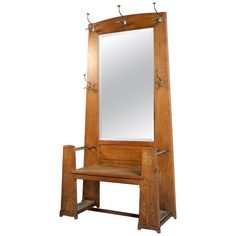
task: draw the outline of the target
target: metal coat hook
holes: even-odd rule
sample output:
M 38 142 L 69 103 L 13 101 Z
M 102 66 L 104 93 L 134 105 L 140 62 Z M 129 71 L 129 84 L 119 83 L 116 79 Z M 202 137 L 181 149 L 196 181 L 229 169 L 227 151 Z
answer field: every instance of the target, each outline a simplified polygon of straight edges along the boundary
M 156 23 L 161 23 L 163 19 L 162 19 L 161 15 L 160 17 L 156 9 L 156 2 L 153 2 L 154 8 L 155 11 L 157 15 L 158 15 L 156 19 Z
M 158 85 L 158 87 L 165 87 L 167 82 L 167 80 L 162 80 L 158 74 L 158 70 L 156 70 L 156 74 L 155 78 L 154 83 Z
M 162 155 L 168 153 L 170 152 L 167 150 L 162 150 L 158 148 L 157 147 L 156 154 L 158 156 Z
M 84 74 L 84 80 L 86 81 L 87 85 L 87 86 L 83 88 L 91 91 L 95 91 L 93 92 L 97 91 L 95 89 L 95 84 L 94 84 L 91 82 L 87 80 L 86 74 Z
M 121 17 L 121 22 L 125 25 L 127 25 L 128 22 L 127 21 L 122 14 L 120 10 L 121 5 L 117 5 L 119 13 Z
M 91 32 L 96 32 L 95 29 L 95 28 L 89 19 L 89 15 L 91 14 L 87 13 L 87 21 L 89 22 L 89 26 L 88 30 Z

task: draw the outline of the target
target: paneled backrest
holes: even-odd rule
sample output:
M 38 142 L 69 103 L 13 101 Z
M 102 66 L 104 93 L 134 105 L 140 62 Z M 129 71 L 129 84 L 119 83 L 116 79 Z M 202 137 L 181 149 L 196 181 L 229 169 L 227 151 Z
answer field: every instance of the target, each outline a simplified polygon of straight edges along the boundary
M 103 145 L 99 146 L 99 162 L 100 162 L 104 164 L 122 165 L 135 166 L 139 166 L 141 163 L 142 152 L 142 148 L 138 147 L 128 146 L 106 145 Z
M 117 142 L 112 143 L 111 141 L 111 144 L 99 144 L 98 149 L 98 158 L 100 163 L 105 164 L 123 166 L 141 166 L 142 154 L 143 149 L 148 147 L 149 146 L 153 146 L 153 143 L 148 143 L 145 145 L 138 145 L 133 142 Z

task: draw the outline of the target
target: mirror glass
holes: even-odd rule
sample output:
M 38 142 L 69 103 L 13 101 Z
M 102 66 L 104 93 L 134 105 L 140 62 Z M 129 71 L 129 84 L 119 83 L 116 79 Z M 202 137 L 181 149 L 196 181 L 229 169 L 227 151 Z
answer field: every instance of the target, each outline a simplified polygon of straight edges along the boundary
M 100 35 L 99 38 L 99 135 L 100 140 L 138 141 L 153 141 L 154 137 L 154 49 L 154 40 L 153 27 L 146 29 L 136 30 Z

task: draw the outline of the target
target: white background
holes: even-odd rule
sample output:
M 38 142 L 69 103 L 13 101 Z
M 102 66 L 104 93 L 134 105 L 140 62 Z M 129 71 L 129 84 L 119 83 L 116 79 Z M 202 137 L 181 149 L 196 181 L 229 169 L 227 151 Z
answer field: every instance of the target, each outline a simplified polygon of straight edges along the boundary
M 152 1 L 112 1 L 33 0 L 0 0 L 0 7 L 0 222 L 0 235 L 93 235 L 156 235 L 155 231 L 137 230 L 137 219 L 87 212 L 80 214 L 76 222 L 72 217 L 58 217 L 60 206 L 62 146 L 66 144 L 83 145 L 84 137 L 84 122 L 85 96 L 83 75 L 86 71 L 87 46 L 86 13 L 91 12 L 91 21 L 95 22 L 118 15 L 116 4 L 121 4 L 123 14 L 132 14 L 153 11 Z M 162 228 L 162 235 L 198 236 L 203 235 L 236 235 L 235 216 L 236 145 L 236 91 L 236 62 L 235 5 L 233 0 L 217 1 L 159 0 L 158 11 L 168 11 L 169 44 L 175 155 L 177 206 L 178 219 L 168 221 Z M 138 212 L 138 187 L 129 185 L 102 184 L 101 207 Z M 82 152 L 78 158 L 78 164 L 82 163 Z

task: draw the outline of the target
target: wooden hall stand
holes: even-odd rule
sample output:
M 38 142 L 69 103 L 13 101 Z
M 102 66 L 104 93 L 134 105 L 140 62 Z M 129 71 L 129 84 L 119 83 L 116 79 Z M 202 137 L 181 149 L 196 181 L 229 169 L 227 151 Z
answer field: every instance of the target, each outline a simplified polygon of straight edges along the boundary
M 86 101 L 85 146 L 79 148 L 69 145 L 63 147 L 63 163 L 61 207 L 60 216 L 71 216 L 76 219 L 78 214 L 86 210 L 138 217 L 138 229 L 151 229 L 160 232 L 160 227 L 171 217 L 176 217 L 173 150 L 171 112 L 167 38 L 167 22 L 166 13 L 147 13 L 125 16 L 124 17 L 128 24 L 116 23 L 121 21 L 120 17 L 110 19 L 89 25 L 88 70 Z M 125 141 L 99 140 L 99 49 L 99 35 L 109 33 L 141 29 L 154 28 L 154 68 L 155 72 L 154 95 L 154 141 Z M 100 181 L 140 185 L 140 195 L 139 214 L 134 214 L 103 209 L 100 208 L 100 194 L 99 196 Z M 81 203 L 77 203 L 77 193 L 76 180 L 83 179 L 83 199 Z M 84 150 L 84 167 L 76 169 L 76 151 Z

